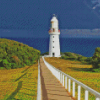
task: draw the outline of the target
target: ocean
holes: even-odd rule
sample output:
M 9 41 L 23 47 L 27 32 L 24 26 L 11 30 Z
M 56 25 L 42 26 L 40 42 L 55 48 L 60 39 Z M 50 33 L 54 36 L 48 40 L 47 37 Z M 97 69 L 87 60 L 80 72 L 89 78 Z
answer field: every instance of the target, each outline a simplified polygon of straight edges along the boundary
M 92 57 L 95 51 L 95 48 L 100 47 L 100 38 L 60 38 L 60 51 L 63 52 L 71 52 L 75 53 L 80 54 L 87 57 Z M 18 38 L 6 37 L 2 37 L 5 38 L 13 40 L 20 42 L 21 42 L 30 46 L 36 49 L 40 50 L 41 53 L 44 53 L 49 51 L 49 37 L 45 38 Z

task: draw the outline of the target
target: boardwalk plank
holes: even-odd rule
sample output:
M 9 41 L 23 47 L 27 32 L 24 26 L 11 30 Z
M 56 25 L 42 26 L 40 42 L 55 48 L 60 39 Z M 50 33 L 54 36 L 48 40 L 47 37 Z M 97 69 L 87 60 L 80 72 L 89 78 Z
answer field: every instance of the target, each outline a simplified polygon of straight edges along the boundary
M 70 97 L 65 89 L 60 83 L 57 79 L 50 71 L 45 65 L 42 58 L 40 58 L 40 64 L 41 78 L 41 84 L 42 96 L 42 100 L 72 100 L 72 98 Z

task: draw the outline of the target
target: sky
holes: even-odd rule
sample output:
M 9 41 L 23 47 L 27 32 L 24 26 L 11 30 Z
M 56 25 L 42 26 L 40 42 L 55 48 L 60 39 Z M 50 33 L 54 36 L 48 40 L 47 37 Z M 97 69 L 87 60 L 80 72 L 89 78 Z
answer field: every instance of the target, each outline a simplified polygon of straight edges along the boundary
M 48 37 L 49 35 L 48 31 L 50 27 L 50 21 L 54 13 L 57 17 L 59 21 L 59 27 L 61 31 L 62 36 L 64 36 L 68 37 L 77 35 L 78 37 L 83 36 L 84 38 L 84 35 L 75 33 L 74 35 L 72 34 L 71 36 L 67 31 L 66 33 L 66 29 L 91 29 L 89 30 L 98 29 L 100 28 L 100 18 L 96 13 L 93 8 L 89 7 L 93 2 L 92 1 L 94 0 L 88 0 L 92 2 L 89 2 L 90 5 L 87 6 L 87 0 L 0 0 L 0 36 L 23 37 Z M 89 34 L 88 38 L 93 33 L 89 33 Z M 100 34 L 99 32 L 98 34 Z M 97 36 L 96 34 L 95 36 Z

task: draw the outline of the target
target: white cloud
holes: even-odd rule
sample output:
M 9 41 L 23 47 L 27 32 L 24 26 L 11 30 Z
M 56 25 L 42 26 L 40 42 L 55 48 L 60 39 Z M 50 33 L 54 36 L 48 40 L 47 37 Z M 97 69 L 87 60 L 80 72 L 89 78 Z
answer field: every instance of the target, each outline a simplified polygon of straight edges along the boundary
M 72 29 L 67 30 L 69 29 L 65 30 L 67 29 L 63 30 L 65 29 L 61 30 L 61 36 L 64 37 L 99 37 L 100 39 L 100 29 L 92 29 L 94 30 L 86 29 L 75 29 L 71 30 Z

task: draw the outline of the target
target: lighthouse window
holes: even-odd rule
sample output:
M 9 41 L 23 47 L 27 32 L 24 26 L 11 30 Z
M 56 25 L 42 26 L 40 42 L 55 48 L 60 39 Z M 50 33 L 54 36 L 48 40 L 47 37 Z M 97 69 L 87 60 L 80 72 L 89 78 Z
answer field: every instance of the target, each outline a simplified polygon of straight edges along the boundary
M 54 41 L 53 42 L 54 44 Z
M 54 49 L 54 46 L 53 47 Z
M 53 37 L 54 39 L 54 36 Z

